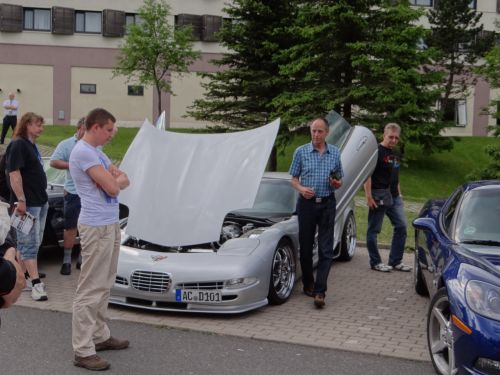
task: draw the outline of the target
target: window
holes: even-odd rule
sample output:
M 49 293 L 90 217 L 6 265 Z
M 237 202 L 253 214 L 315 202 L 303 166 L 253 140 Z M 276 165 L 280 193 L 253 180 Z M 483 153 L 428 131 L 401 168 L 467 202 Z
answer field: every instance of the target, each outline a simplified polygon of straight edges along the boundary
M 202 34 L 202 17 L 198 15 L 186 14 L 180 14 L 175 16 L 175 27 L 189 26 L 188 25 L 192 27 L 192 40 L 201 40 Z
M 51 13 L 50 9 L 26 8 L 24 8 L 24 30 L 51 31 Z
M 444 111 L 443 120 L 447 121 L 454 122 L 455 126 L 460 127 L 465 127 L 467 124 L 467 114 L 466 99 L 448 99 L 447 101 L 441 100 L 440 104 L 440 108 Z
M 446 231 L 451 237 L 452 233 L 452 221 L 455 214 L 458 203 L 462 195 L 462 188 L 459 188 L 454 192 L 452 197 L 446 202 L 443 208 L 441 218 L 443 226 Z
M 125 18 L 125 33 L 127 33 L 127 31 L 130 25 L 137 24 L 141 24 L 142 22 L 142 20 L 139 15 L 131 13 L 126 13 Z
M 144 88 L 143 86 L 135 85 L 128 85 L 128 95 L 131 96 L 144 96 Z
M 7 32 L 21 32 L 23 28 L 23 7 L 18 5 L 8 4 L 0 4 L 0 31 Z
M 75 13 L 75 31 L 83 33 L 101 33 L 102 23 L 101 19 L 102 15 L 101 12 L 77 11 Z
M 131 13 L 126 13 L 125 18 L 126 26 L 128 26 L 132 24 L 139 24 L 143 21 L 142 20 L 139 15 Z
M 475 0 L 471 0 L 469 4 L 469 8 L 474 9 L 476 9 L 477 5 L 476 3 L 477 1 Z M 439 0 L 435 0 L 433 1 L 434 5 L 434 8 L 438 7 L 437 6 L 437 2 L 438 4 Z
M 410 4 L 412 5 L 419 6 L 432 6 L 432 0 L 410 0 Z
M 81 83 L 80 86 L 80 93 L 85 94 L 96 94 L 96 84 Z

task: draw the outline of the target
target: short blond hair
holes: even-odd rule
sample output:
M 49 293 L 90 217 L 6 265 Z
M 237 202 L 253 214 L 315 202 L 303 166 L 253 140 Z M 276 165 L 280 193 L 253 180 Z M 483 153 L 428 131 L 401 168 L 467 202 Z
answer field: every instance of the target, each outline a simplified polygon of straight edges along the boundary
M 401 131 L 401 127 L 396 123 L 389 123 L 385 125 L 384 129 L 384 133 L 385 133 L 389 131 L 397 131 L 399 134 Z

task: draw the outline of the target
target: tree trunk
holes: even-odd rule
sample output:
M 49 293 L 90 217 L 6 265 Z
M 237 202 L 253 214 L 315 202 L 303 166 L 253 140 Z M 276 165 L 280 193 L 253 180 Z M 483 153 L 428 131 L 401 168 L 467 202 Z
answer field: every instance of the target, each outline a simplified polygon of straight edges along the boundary
M 269 171 L 276 171 L 277 169 L 277 147 L 274 145 L 271 151 L 271 152 L 267 165 L 266 170 Z
M 159 86 L 160 85 L 156 85 L 156 87 L 158 98 L 158 118 L 161 115 L 162 111 L 162 103 L 161 90 Z

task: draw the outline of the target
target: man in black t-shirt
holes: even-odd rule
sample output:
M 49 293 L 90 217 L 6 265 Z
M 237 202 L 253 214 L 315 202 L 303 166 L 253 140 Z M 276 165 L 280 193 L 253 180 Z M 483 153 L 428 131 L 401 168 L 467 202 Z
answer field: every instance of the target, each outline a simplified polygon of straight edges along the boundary
M 17 229 L 17 245 L 23 262 L 31 278 L 31 291 L 33 299 L 37 301 L 47 300 L 47 295 L 44 283 L 40 281 L 37 262 L 38 250 L 42 240 L 48 208 L 47 181 L 43 168 L 41 155 L 35 143 L 36 139 L 43 133 L 43 118 L 29 111 L 22 116 L 15 129 L 13 139 L 6 150 L 6 169 L 8 173 L 10 187 L 13 193 L 12 199 L 17 203 L 15 214 L 22 217 L 28 213 L 34 216 L 34 224 L 27 234 Z
M 402 263 L 402 259 L 407 235 L 405 215 L 399 181 L 400 155 L 393 150 L 399 141 L 401 129 L 399 125 L 394 123 L 388 123 L 384 129 L 383 141 L 379 144 L 377 164 L 373 173 L 364 184 L 365 193 L 369 210 L 368 217 L 367 244 L 370 260 L 370 265 L 373 270 L 384 272 L 395 270 L 406 272 L 412 271 L 410 267 Z M 382 262 L 377 243 L 377 237 L 381 230 L 383 221 L 386 214 L 389 218 L 393 227 L 393 234 L 390 253 L 387 265 Z

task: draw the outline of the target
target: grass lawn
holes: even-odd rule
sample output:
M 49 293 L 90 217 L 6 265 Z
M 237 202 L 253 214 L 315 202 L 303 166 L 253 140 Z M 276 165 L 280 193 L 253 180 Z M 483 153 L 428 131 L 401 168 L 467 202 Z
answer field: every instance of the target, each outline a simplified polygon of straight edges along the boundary
M 481 166 L 489 159 L 483 150 L 486 145 L 497 143 L 499 139 L 484 137 L 462 137 L 459 142 L 455 142 L 455 148 L 450 152 L 445 152 L 428 155 L 422 154 L 417 146 L 411 144 L 407 146 L 406 164 L 401 167 L 401 187 L 405 200 L 411 208 L 407 210 L 408 228 L 408 237 L 407 246 L 413 247 L 411 221 L 416 217 L 418 211 L 415 207 L 432 197 L 446 197 L 459 185 L 466 181 L 466 175 L 476 168 Z M 112 160 L 121 160 L 126 151 L 139 129 L 135 128 L 121 128 L 115 138 L 103 149 Z M 55 147 L 59 141 L 74 134 L 75 128 L 71 126 L 46 126 L 44 132 L 38 141 L 41 144 Z M 309 135 L 298 135 L 278 155 L 278 171 L 287 171 L 290 165 L 294 150 L 299 146 L 309 141 Z M 362 205 L 364 201 L 364 195 L 361 191 L 357 197 L 356 215 L 358 228 L 358 239 L 365 242 L 367 214 L 367 208 Z M 390 241 L 392 229 L 386 218 L 379 241 L 386 244 Z M 185 132 L 191 130 L 185 129 L 174 129 L 178 131 Z

